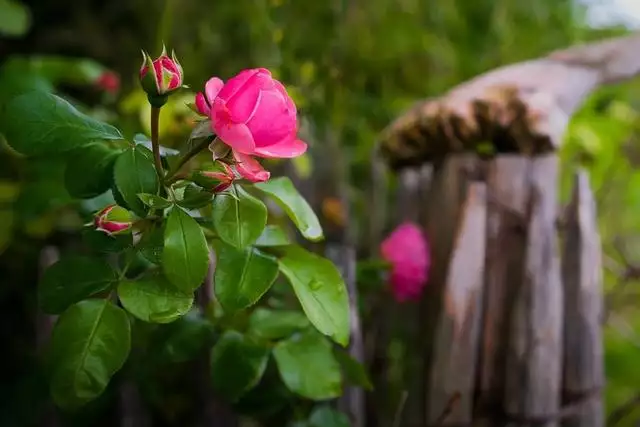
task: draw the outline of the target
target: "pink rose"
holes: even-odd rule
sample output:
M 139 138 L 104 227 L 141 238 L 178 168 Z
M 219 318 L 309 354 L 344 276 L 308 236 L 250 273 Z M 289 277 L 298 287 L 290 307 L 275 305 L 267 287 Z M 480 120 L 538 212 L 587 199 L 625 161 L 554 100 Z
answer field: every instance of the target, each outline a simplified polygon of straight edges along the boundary
M 419 299 L 427 280 L 430 266 L 430 254 L 428 244 L 420 228 L 413 223 L 405 222 L 397 227 L 382 243 L 380 248 L 382 257 L 391 264 L 390 285 L 395 298 L 399 302 Z
M 297 138 L 297 112 L 296 107 L 283 85 L 272 77 L 268 70 L 261 68 L 242 71 L 225 84 L 218 78 L 212 78 L 206 83 L 204 93 L 198 93 L 195 101 L 197 112 L 210 117 L 213 129 L 217 136 L 237 153 L 268 158 L 291 158 L 299 156 L 307 150 L 307 144 Z

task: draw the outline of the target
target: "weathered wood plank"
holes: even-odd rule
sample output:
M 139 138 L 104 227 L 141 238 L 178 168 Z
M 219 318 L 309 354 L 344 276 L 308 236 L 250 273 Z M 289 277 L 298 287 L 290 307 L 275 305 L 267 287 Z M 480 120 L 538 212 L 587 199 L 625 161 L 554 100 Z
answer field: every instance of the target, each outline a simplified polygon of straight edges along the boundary
M 526 239 L 526 233 L 521 219 L 525 217 L 529 191 L 526 172 L 530 160 L 522 156 L 507 155 L 498 157 L 489 164 L 487 180 L 489 200 L 488 204 L 486 236 L 487 240 L 485 271 L 484 303 L 480 353 L 479 357 L 477 407 L 483 416 L 490 426 L 494 426 L 500 416 L 505 386 L 505 366 L 511 310 L 515 287 L 512 283 L 520 281 L 523 274 Z
M 459 216 L 454 244 L 443 289 L 443 308 L 438 319 L 435 334 L 435 344 L 428 387 L 427 421 L 430 425 L 438 420 L 452 398 L 458 402 L 452 407 L 446 418 L 447 423 L 466 423 L 471 422 L 478 340 L 481 318 L 485 255 L 485 234 L 487 207 L 486 185 L 481 182 L 471 182 Z
M 564 400 L 567 405 L 579 399 L 586 399 L 577 414 L 563 421 L 563 427 L 602 427 L 604 423 L 603 403 L 598 391 L 604 384 L 603 350 L 601 320 L 603 309 L 601 244 L 597 226 L 596 206 L 589 184 L 588 176 L 584 170 L 576 173 L 571 204 L 567 213 L 562 268 L 565 298 L 564 361 Z
M 441 393 L 432 386 L 439 383 L 435 379 L 438 375 L 435 363 L 442 345 L 437 343 L 437 329 L 443 312 L 445 292 L 450 274 L 450 261 L 454 247 L 457 243 L 461 219 L 465 216 L 463 207 L 471 185 L 468 173 L 477 169 L 479 161 L 475 155 L 457 155 L 448 157 L 434 165 L 429 178 L 423 172 L 423 179 L 431 181 L 430 189 L 424 193 L 426 208 L 421 214 L 424 218 L 423 223 L 431 249 L 431 263 L 430 276 L 420 306 L 420 317 L 419 324 L 422 330 L 416 343 L 423 355 L 422 388 L 410 392 L 419 394 L 423 400 L 423 423 L 413 425 L 427 425 L 429 421 L 436 419 L 445 410 L 446 402 L 438 407 L 438 402 L 442 401 Z
M 554 155 L 532 159 L 527 172 L 530 177 L 531 192 L 529 201 L 525 269 L 521 283 L 511 283 L 519 288 L 513 303 L 506 367 L 506 389 L 504 404 L 507 415 L 514 421 L 508 425 L 524 426 L 534 424 L 543 427 L 554 427 L 559 424 L 556 418 L 560 405 L 562 346 L 563 293 L 560 275 L 560 261 L 557 254 L 557 235 L 556 230 L 558 158 Z

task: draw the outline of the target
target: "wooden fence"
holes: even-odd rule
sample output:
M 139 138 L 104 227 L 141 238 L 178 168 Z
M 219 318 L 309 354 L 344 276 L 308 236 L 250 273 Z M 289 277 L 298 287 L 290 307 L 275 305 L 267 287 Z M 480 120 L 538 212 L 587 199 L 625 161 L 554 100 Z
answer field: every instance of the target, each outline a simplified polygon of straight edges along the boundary
M 419 338 L 424 362 L 420 390 L 413 390 L 414 407 L 422 407 L 422 412 L 408 411 L 399 425 L 406 426 L 604 426 L 601 391 L 604 384 L 601 330 L 602 301 L 601 254 L 594 202 L 585 171 L 576 172 L 571 203 L 561 216 L 557 198 L 558 160 L 555 153 L 533 158 L 516 155 L 500 156 L 491 161 L 479 160 L 475 155 L 450 156 L 433 167 L 432 173 L 401 172 L 399 194 L 422 194 L 424 210 L 417 215 L 428 236 L 432 252 L 431 278 L 421 304 Z M 397 219 L 415 219 L 415 215 L 399 200 Z

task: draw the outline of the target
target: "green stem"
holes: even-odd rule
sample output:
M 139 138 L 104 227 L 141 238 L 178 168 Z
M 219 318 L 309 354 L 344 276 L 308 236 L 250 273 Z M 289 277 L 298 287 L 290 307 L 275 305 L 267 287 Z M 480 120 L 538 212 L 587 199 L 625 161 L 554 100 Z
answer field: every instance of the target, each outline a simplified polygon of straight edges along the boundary
M 177 174 L 185 164 L 210 144 L 209 138 L 204 138 L 195 145 L 178 161 L 176 165 L 169 170 L 165 178 L 165 184 L 169 185 L 173 183 L 178 180 Z
M 152 107 L 151 110 L 151 139 L 154 161 L 155 166 L 158 177 L 160 182 L 163 182 L 164 172 L 160 155 L 159 134 L 158 136 L 159 124 L 160 108 Z

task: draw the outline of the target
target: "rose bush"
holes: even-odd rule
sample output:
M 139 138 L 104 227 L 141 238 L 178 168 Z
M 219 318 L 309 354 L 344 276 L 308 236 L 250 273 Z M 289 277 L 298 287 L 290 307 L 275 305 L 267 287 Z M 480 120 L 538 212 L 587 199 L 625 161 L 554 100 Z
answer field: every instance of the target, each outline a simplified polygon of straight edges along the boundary
M 81 255 L 67 252 L 44 272 L 37 294 L 41 310 L 58 317 L 51 338 L 50 388 L 53 401 L 66 411 L 76 410 L 100 396 L 123 365 L 167 356 L 152 343 L 181 352 L 180 360 L 197 357 L 198 347 L 211 352 L 211 386 L 233 405 L 265 383 L 269 389 L 284 388 L 295 398 L 322 401 L 340 396 L 344 382 L 340 364 L 329 340 L 346 347 L 350 337 L 348 293 L 339 271 L 331 262 L 295 244 L 293 226 L 302 238 L 315 242 L 325 238 L 317 216 L 287 177 L 272 178 L 254 157 L 295 157 L 305 152 L 307 145 L 297 139 L 296 107 L 284 89 L 265 69 L 245 70 L 225 83 L 213 78 L 195 101 L 200 111 L 209 113 L 207 121 L 196 123 L 181 151 L 161 146 L 159 127 L 161 109 L 182 84 L 182 69 L 174 55 L 170 58 L 164 53 L 154 61 L 147 54 L 139 76 L 150 105 L 150 138 L 139 134 L 131 141 L 116 127 L 87 114 L 59 96 L 43 90 L 27 91 L 9 100 L 0 111 L 0 124 L 7 142 L 28 161 L 34 159 L 65 158 L 64 184 L 75 204 L 86 206 L 84 214 L 97 211 L 88 228 L 78 232 L 83 235 Z M 134 346 L 141 357 L 129 358 L 136 329 L 160 334 L 145 347 L 139 342 Z M 282 295 L 266 296 L 276 282 L 288 282 L 293 289 L 281 304 L 269 305 Z M 193 353 L 186 352 L 184 342 L 167 345 L 164 333 L 175 333 L 195 346 Z M 267 198 L 280 205 L 280 213 L 267 211 Z M 195 322 L 199 331 L 195 339 L 189 334 Z M 321 373 L 310 373 L 309 365 L 314 365 Z M 211 156 L 198 156 L 210 147 Z M 289 303 L 294 294 L 300 303 Z M 161 328 L 170 322 L 174 328 Z M 274 378 L 272 369 L 281 371 Z M 286 214 L 292 225 L 283 220 Z

